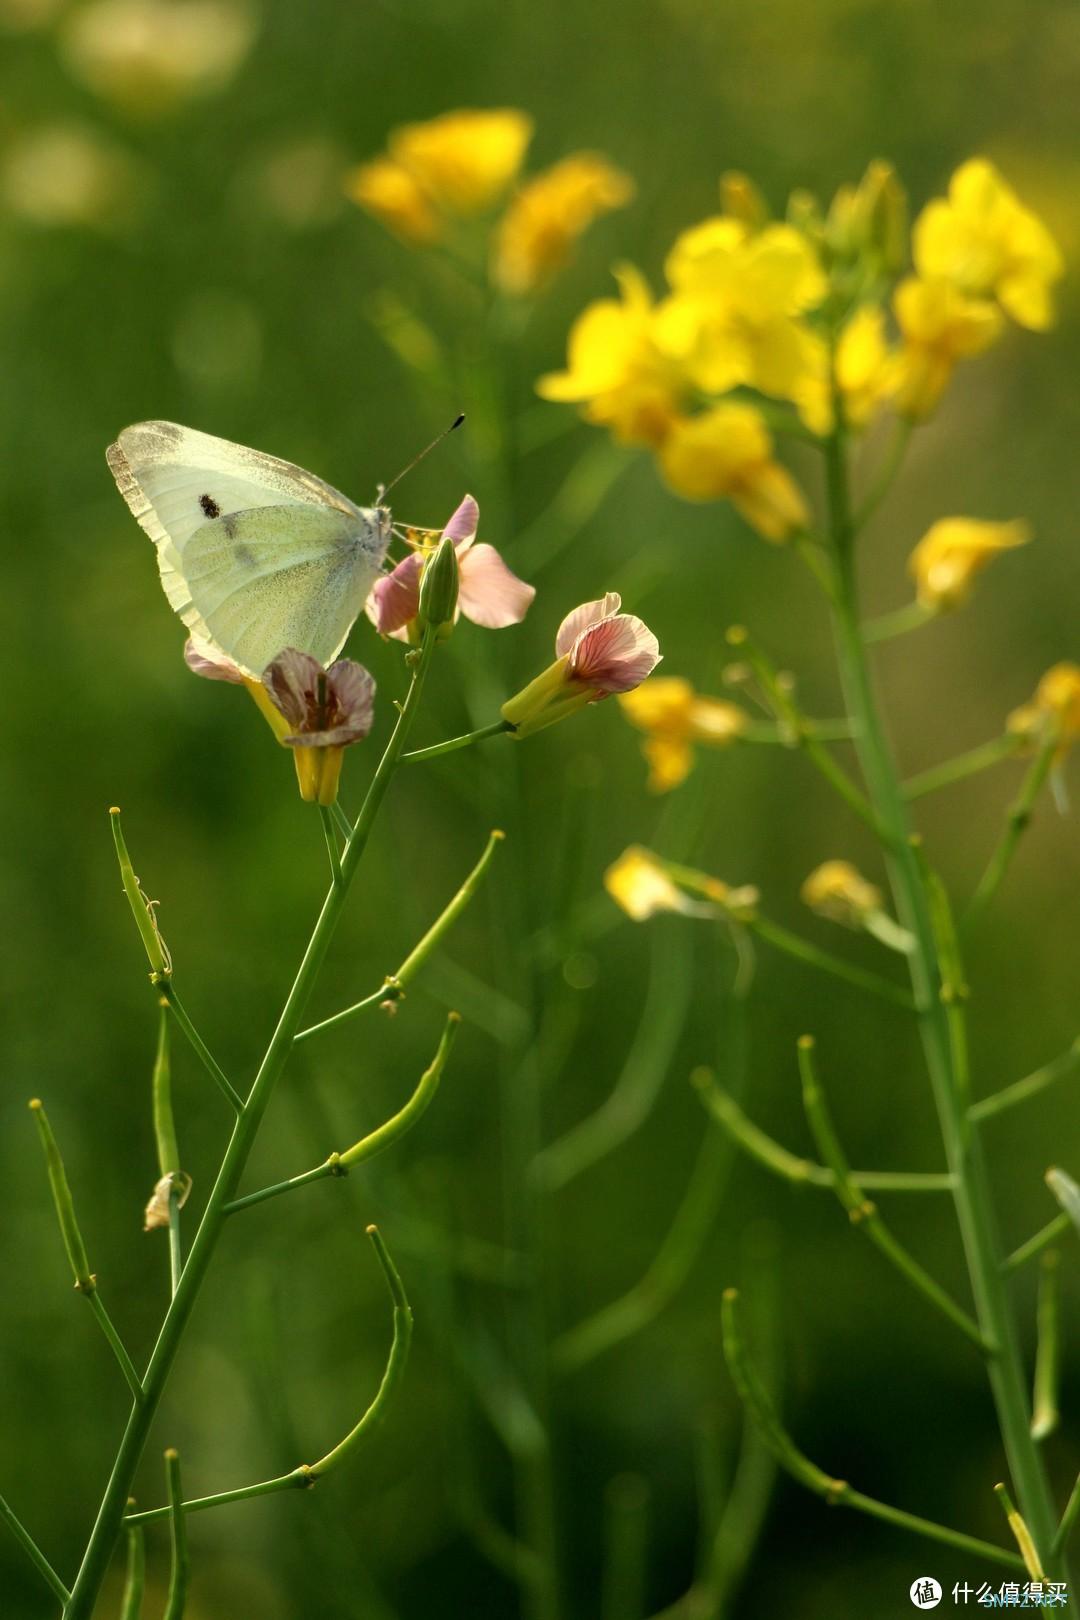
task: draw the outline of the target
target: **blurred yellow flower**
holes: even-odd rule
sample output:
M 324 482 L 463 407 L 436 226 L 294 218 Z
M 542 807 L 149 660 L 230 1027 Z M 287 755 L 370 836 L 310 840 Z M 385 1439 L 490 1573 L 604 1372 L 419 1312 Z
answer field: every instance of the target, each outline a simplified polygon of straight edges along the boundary
M 951 178 L 947 199 L 935 199 L 925 207 L 914 226 L 913 251 L 916 268 L 923 277 L 945 279 L 967 296 L 994 296 L 1018 324 L 1037 330 L 1047 329 L 1055 318 L 1049 290 L 1063 273 L 1062 255 L 1052 236 L 1035 214 L 1025 208 L 991 162 L 978 157 L 963 164 Z
M 533 132 L 532 118 L 518 109 L 496 109 L 451 111 L 426 121 L 404 125 L 392 132 L 388 141 L 389 156 L 412 176 L 434 205 L 458 217 L 470 217 L 490 209 L 517 175 Z
M 146 188 L 142 170 L 126 152 L 88 127 L 67 123 L 46 126 L 21 135 L 7 148 L 0 163 L 0 202 L 5 210 L 31 224 L 44 227 L 90 226 L 105 229 L 124 224 L 135 212 Z
M 71 71 L 91 90 L 128 112 L 159 115 L 188 99 L 217 91 L 227 83 L 251 48 L 257 29 L 255 13 L 239 0 L 94 0 L 75 11 L 65 29 L 62 45 Z
M 689 500 L 704 501 L 728 497 L 750 525 L 767 540 L 783 541 L 809 525 L 810 516 L 804 497 L 789 472 L 774 460 L 772 438 L 759 411 L 749 404 L 724 402 L 695 416 L 677 419 L 657 454 L 663 475 L 672 489 Z
M 644 279 L 637 270 L 626 265 L 615 272 L 621 297 L 593 302 L 574 323 L 568 339 L 568 370 L 541 377 L 536 388 L 547 400 L 581 403 L 586 420 L 609 427 L 618 441 L 654 446 L 662 443 L 676 417 L 689 383 L 683 370 L 658 344 L 658 312 Z
M 821 302 L 828 284 L 808 239 L 790 225 L 774 224 L 752 233 L 739 219 L 719 216 L 689 229 L 676 240 L 665 267 L 674 296 L 662 314 L 666 346 L 683 355 L 693 379 L 708 393 L 719 393 L 747 384 L 771 395 L 791 398 L 807 370 L 813 368 L 818 339 L 796 318 Z
M 380 156 L 351 170 L 345 178 L 345 190 L 348 197 L 408 243 L 421 245 L 437 240 L 441 232 L 441 222 L 425 190 L 405 166 L 388 157 Z
M 509 205 L 496 235 L 492 279 L 505 291 L 519 295 L 533 293 L 567 263 L 574 243 L 599 215 L 629 203 L 635 190 L 631 179 L 599 155 L 586 152 L 571 155 L 526 181 Z
M 909 571 L 916 583 L 918 601 L 932 612 L 948 611 L 961 606 L 968 598 L 976 576 L 998 552 L 1021 546 L 1032 539 L 1030 527 L 1023 521 L 989 522 L 953 516 L 935 522 L 915 547 L 909 558 Z
M 913 276 L 902 281 L 894 293 L 893 307 L 903 342 L 897 371 L 895 406 L 900 413 L 918 421 L 933 412 L 959 360 L 981 353 L 998 337 L 1002 326 L 1001 314 L 990 301 L 966 296 L 951 281 Z
M 1080 736 L 1080 666 L 1064 660 L 1050 668 L 1041 679 L 1030 702 L 1012 712 L 1007 719 L 1007 731 L 1033 745 L 1043 742 L 1058 742 L 1057 757 L 1061 758 Z
M 744 711 L 731 702 L 698 694 L 689 681 L 679 677 L 653 676 L 636 689 L 620 695 L 617 701 L 629 721 L 648 735 L 641 748 L 651 768 L 648 786 L 655 792 L 667 791 L 679 785 L 693 768 L 693 743 L 722 746 L 734 742 L 745 729 L 748 721 Z
M 889 345 L 883 311 L 876 305 L 863 305 L 844 325 L 837 343 L 835 364 L 837 385 L 842 395 L 845 424 L 854 431 L 864 428 L 896 387 L 896 357 Z M 833 415 L 826 346 L 821 341 L 815 354 L 813 369 L 807 372 L 797 386 L 794 396 L 802 419 L 819 437 L 831 433 Z
M 867 914 L 879 911 L 883 903 L 882 891 L 865 879 L 850 862 L 834 859 L 822 863 L 804 880 L 799 895 L 808 907 L 827 919 L 858 929 L 863 926 Z
M 668 875 L 659 859 L 644 847 L 634 845 L 627 848 L 604 873 L 604 886 L 619 907 L 634 921 L 645 920 L 658 912 L 666 911 L 687 913 L 693 911 L 693 903 L 679 889 Z

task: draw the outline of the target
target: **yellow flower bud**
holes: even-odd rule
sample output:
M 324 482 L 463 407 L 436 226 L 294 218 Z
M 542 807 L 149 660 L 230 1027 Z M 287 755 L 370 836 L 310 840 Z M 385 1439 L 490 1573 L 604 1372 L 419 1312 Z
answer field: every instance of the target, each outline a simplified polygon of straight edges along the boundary
M 1032 537 L 1029 526 L 1021 520 L 999 523 L 963 518 L 945 518 L 933 524 L 911 553 L 908 569 L 916 583 L 918 600 L 929 612 L 954 610 L 967 600 L 977 575 L 998 553 L 1028 543 Z
M 817 867 L 804 881 L 799 894 L 805 904 L 821 916 L 855 929 L 863 927 L 867 914 L 881 910 L 883 902 L 882 893 L 877 887 L 865 880 L 851 863 L 841 860 L 829 860 Z

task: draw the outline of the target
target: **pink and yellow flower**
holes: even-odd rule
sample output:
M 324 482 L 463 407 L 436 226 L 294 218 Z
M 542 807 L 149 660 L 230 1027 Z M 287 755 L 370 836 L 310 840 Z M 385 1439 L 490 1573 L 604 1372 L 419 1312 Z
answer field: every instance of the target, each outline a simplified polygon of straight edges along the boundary
M 500 712 L 520 739 L 604 698 L 632 690 L 650 675 L 661 659 L 657 638 L 638 617 L 621 613 L 621 597 L 609 591 L 602 599 L 579 606 L 564 618 L 555 639 L 556 662 L 505 704 Z
M 479 521 L 479 506 L 471 495 L 466 495 L 433 546 L 420 546 L 376 582 L 367 605 L 368 616 L 381 634 L 408 641 L 419 610 L 421 578 L 427 562 L 441 540 L 448 537 L 454 543 L 459 569 L 459 587 L 455 619 L 458 613 L 484 628 L 502 628 L 522 621 L 535 596 L 535 588 L 515 576 L 492 545 L 475 542 Z
M 282 743 L 296 750 L 296 763 L 301 797 L 328 807 L 336 799 L 344 748 L 368 736 L 374 720 L 375 680 L 365 668 L 352 660 L 340 659 L 326 669 L 312 655 L 290 648 L 279 653 L 264 672 L 263 682 L 272 702 L 288 725 Z

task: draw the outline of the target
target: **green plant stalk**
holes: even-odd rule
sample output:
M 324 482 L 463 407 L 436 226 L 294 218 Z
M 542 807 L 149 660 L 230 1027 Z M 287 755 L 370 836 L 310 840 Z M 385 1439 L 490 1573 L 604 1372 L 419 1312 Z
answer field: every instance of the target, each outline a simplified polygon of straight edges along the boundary
M 171 1069 L 168 1012 L 169 1007 L 168 997 L 162 996 L 159 1003 L 160 1008 L 158 1040 L 152 1077 L 152 1111 L 159 1177 L 179 1172 L 181 1168 L 171 1097 Z
M 418 652 L 409 689 L 389 741 L 373 777 L 342 859 L 342 883 L 330 886 L 297 973 L 242 1111 L 238 1116 L 176 1292 L 166 1313 L 143 1382 L 143 1400 L 131 1412 L 63 1620 L 90 1620 L 115 1546 L 134 1475 L 184 1332 L 226 1221 L 226 1208 L 235 1192 L 274 1088 L 286 1065 L 312 989 L 327 953 L 365 849 L 374 820 L 394 774 L 420 700 L 435 643 L 428 634 Z
M 471 902 L 490 865 L 496 849 L 506 836 L 500 829 L 493 829 L 477 864 L 439 916 L 396 971 L 387 977 L 380 989 L 329 1018 L 298 1032 L 295 1040 L 299 1042 L 349 1019 L 371 1006 L 395 1002 L 401 999 L 406 988 Z
M 182 1620 L 186 1602 L 190 1563 L 187 1543 L 179 1460 L 177 1452 L 171 1448 L 164 1453 L 168 1485 L 171 1538 L 171 1565 L 169 1586 L 163 1620 Z
M 916 852 L 910 845 L 907 810 L 892 754 L 886 742 L 859 627 L 853 550 L 854 539 L 842 418 L 826 447 L 827 490 L 837 586 L 832 605 L 834 633 L 846 703 L 855 727 L 855 743 L 871 799 L 887 834 L 885 854 L 899 919 L 915 937 L 916 947 L 908 958 L 924 1051 L 949 1169 L 956 1178 L 953 1194 L 980 1330 L 993 1349 L 987 1358 L 988 1375 L 1004 1448 L 1024 1516 L 1053 1579 L 1065 1579 L 1062 1562 L 1050 1552 L 1055 1529 L 1055 1516 L 1042 1458 L 1030 1434 L 1027 1393 L 1014 1318 L 1001 1272 L 997 1233 L 987 1171 L 978 1134 L 969 1131 L 952 1075 L 950 1029 L 939 995 L 940 975 L 929 905 Z
M 1004 1513 L 1008 1526 L 1016 1541 L 1025 1567 L 1030 1577 L 1035 1581 L 1043 1582 L 1047 1579 L 1026 1522 L 1016 1507 L 1005 1484 L 1000 1482 L 993 1488 Z
M 186 1038 L 210 1075 L 237 1114 L 242 1114 L 244 1102 L 212 1055 L 199 1034 L 179 999 L 171 979 L 160 984 L 161 993 Z
M 1058 1251 L 1051 1249 L 1043 1255 L 1040 1277 L 1037 1311 L 1037 1342 L 1033 1392 L 1032 1437 L 1038 1441 L 1045 1439 L 1057 1428 L 1059 1421 L 1060 1341 L 1059 1314 L 1060 1282 Z
M 708 1069 L 694 1070 L 691 1080 L 707 1110 L 750 1157 L 774 1173 L 791 1182 L 836 1190 L 836 1174 L 830 1167 L 797 1156 L 770 1137 L 750 1120 L 734 1097 L 719 1083 Z M 923 1193 L 952 1191 L 953 1181 L 949 1173 L 854 1170 L 850 1176 L 865 1190 Z
M 125 1582 L 120 1616 L 120 1620 L 140 1620 L 145 1583 L 145 1541 L 142 1526 L 131 1524 L 127 1530 L 128 1553 Z
M 642 1620 L 646 1586 L 650 1495 L 647 1481 L 638 1475 L 622 1475 L 610 1480 L 605 1492 L 604 1513 L 604 1556 L 601 1585 L 600 1620 Z
M 863 638 L 868 643 L 877 643 L 891 640 L 920 628 L 936 616 L 933 611 L 923 607 L 917 599 L 904 606 L 864 623 L 862 627 Z
M 1006 1257 L 1001 1264 L 1001 1269 L 1005 1272 L 1011 1272 L 1019 1268 L 1071 1230 L 1073 1224 L 1068 1215 L 1064 1213 L 1056 1217 Z
M 861 1187 L 856 1184 L 848 1167 L 818 1080 L 813 1059 L 813 1037 L 803 1036 L 798 1043 L 798 1059 L 806 1116 L 820 1153 L 833 1173 L 837 1197 L 851 1219 L 892 1263 L 907 1281 L 981 1349 L 985 1350 L 987 1346 L 979 1327 L 896 1239 L 882 1220 L 874 1204 L 866 1199 Z
M 910 1012 L 914 1010 L 914 1003 L 910 994 L 905 988 L 869 970 L 865 970 L 823 950 L 789 930 L 767 918 L 756 916 L 747 925 L 762 940 L 805 964 L 827 972 Z
M 0 1496 L 0 1521 L 7 1525 L 8 1529 L 21 1546 L 47 1585 L 62 1604 L 68 1603 L 70 1595 L 67 1589 L 29 1533 L 4 1499 Z
M 1031 820 L 1035 804 L 1051 770 L 1058 747 L 1057 739 L 1045 742 L 1029 768 L 1016 799 L 1009 810 L 1004 831 L 978 884 L 964 920 L 968 925 L 982 913 L 992 900 L 1005 876 L 1022 835 Z
M 1080 1064 L 1080 1038 L 1060 1056 L 1041 1068 L 986 1098 L 972 1104 L 968 1112 L 972 1122 L 979 1122 L 1006 1110 L 1037 1094 L 1047 1087 L 1072 1074 Z
M 769 1397 L 750 1360 L 739 1320 L 739 1297 L 737 1289 L 726 1289 L 722 1299 L 724 1353 L 736 1390 L 763 1439 L 781 1466 L 801 1484 L 833 1505 L 848 1506 L 890 1524 L 953 1547 L 977 1557 L 1016 1569 L 1023 1569 L 1023 1560 L 1015 1553 L 890 1506 L 853 1489 L 846 1481 L 831 1477 L 804 1455 L 783 1427 Z
M 485 740 L 511 732 L 515 728 L 508 722 L 501 719 L 486 726 L 423 748 L 409 751 L 402 756 L 403 762 L 419 762 L 442 756 Z
M 319 813 L 330 869 L 332 882 L 340 884 L 341 879 L 340 856 L 338 846 L 335 819 L 329 807 L 322 805 L 318 805 Z
M 1016 755 L 1021 745 L 1020 737 L 1006 733 L 935 767 L 932 767 L 905 780 L 902 785 L 904 796 L 909 801 L 919 798 L 966 779 Z

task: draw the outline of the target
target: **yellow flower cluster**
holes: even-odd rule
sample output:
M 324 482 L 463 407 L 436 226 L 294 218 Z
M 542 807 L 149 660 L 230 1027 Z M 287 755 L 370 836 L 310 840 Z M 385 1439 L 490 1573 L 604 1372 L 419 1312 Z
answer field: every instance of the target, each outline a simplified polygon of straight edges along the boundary
M 693 745 L 722 746 L 735 742 L 745 730 L 748 722 L 745 712 L 732 702 L 698 694 L 689 681 L 679 677 L 653 676 L 632 691 L 620 694 L 618 701 L 624 713 L 633 725 L 647 734 L 641 749 L 650 767 L 649 787 L 654 792 L 665 792 L 677 786 L 686 778 L 693 766 Z
M 636 268 L 617 269 L 618 296 L 589 305 L 570 329 L 566 369 L 541 378 L 537 390 L 548 400 L 576 403 L 588 421 L 607 427 L 618 441 L 650 448 L 669 487 L 691 501 L 729 498 L 758 534 L 779 542 L 806 530 L 809 519 L 803 494 L 774 454 L 776 425 L 822 438 L 832 433 L 838 407 L 846 432 L 860 431 L 886 405 L 918 421 L 933 411 L 959 360 L 984 350 L 1002 331 L 1005 315 L 1030 329 L 1044 329 L 1052 320 L 1051 288 L 1062 272 L 1060 253 L 1045 227 L 1017 198 L 991 163 L 981 158 L 966 163 L 952 176 L 947 197 L 934 200 L 920 214 L 911 233 L 914 270 L 888 293 L 908 257 L 904 195 L 890 166 L 874 162 L 858 186 L 841 188 L 824 217 L 808 193 L 793 193 L 785 221 L 771 221 L 761 196 L 743 175 L 728 175 L 721 182 L 722 211 L 679 235 L 665 261 L 666 291 L 656 298 Z
M 353 169 L 345 184 L 350 198 L 410 244 L 420 246 L 451 241 L 475 251 L 478 238 L 461 240 L 462 227 L 479 220 L 489 227 L 491 215 L 519 175 L 533 131 L 532 120 L 521 110 L 507 108 L 484 110 L 458 109 L 423 122 L 403 126 L 391 132 L 385 153 Z M 536 293 L 568 262 L 575 242 L 599 216 L 631 201 L 634 183 L 598 153 L 575 153 L 520 183 L 486 240 L 491 280 L 504 292 L 520 297 Z
M 643 921 L 658 913 L 667 911 L 708 918 L 722 918 L 730 922 L 749 923 L 755 919 L 760 896 L 756 888 L 749 885 L 734 887 L 706 874 L 668 862 L 653 852 L 639 845 L 631 845 L 604 873 L 604 885 L 613 900 L 632 920 Z

